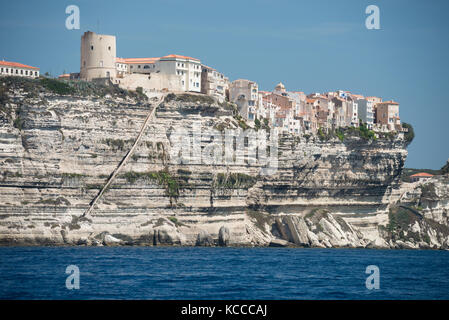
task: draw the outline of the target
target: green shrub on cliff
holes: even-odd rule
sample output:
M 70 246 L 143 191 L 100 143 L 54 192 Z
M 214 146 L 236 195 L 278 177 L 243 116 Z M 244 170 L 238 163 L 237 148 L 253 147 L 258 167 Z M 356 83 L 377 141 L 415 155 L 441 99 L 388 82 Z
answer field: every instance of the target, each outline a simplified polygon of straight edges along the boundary
M 449 159 L 448 161 L 440 170 L 441 174 L 449 174 Z
M 256 183 L 257 179 L 256 178 L 243 173 L 231 173 L 227 174 L 223 173 L 218 173 L 215 178 L 214 188 L 225 189 L 248 188 L 252 186 Z
M 48 78 L 44 78 L 40 79 L 41 84 L 50 91 L 57 94 L 65 95 L 69 95 L 75 93 L 75 91 L 68 83 L 54 79 Z
M 165 102 L 168 102 L 174 100 L 174 101 L 187 102 L 205 104 L 212 104 L 216 101 L 213 98 L 207 95 L 189 94 L 190 93 L 178 94 L 169 93 L 164 99 Z
M 402 125 L 402 127 L 407 129 L 409 130 L 405 133 L 404 137 L 407 143 L 410 144 L 413 140 L 415 136 L 413 127 L 411 126 L 413 125 L 403 122 Z
M 370 140 L 376 140 L 376 137 L 374 131 L 370 130 L 366 125 L 362 123 L 358 128 L 357 128 L 360 133 L 360 136 L 365 139 Z
M 338 128 L 335 132 L 336 136 L 338 137 L 341 142 L 345 141 L 344 140 L 344 133 L 342 129 L 340 128 Z
M 170 199 L 178 197 L 179 193 L 180 186 L 178 180 L 174 177 L 167 171 L 159 171 L 139 172 L 129 171 L 122 175 L 121 177 L 126 179 L 128 183 L 133 184 L 139 179 L 148 179 L 156 181 L 160 185 L 165 187 L 166 193 L 170 198 Z
M 321 142 L 322 141 L 327 140 L 327 137 L 325 133 L 324 133 L 322 128 L 320 127 L 318 130 L 318 136 Z

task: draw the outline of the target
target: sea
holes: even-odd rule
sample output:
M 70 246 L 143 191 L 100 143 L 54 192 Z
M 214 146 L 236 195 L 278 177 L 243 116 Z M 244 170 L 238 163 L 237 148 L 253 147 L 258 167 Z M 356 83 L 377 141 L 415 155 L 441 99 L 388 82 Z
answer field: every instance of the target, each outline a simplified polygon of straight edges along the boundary
M 359 299 L 365 300 L 380 299 L 449 299 L 449 251 L 425 250 L 330 249 L 302 248 L 212 248 L 190 247 L 0 247 L 0 299 L 171 299 L 224 299 L 229 300 L 252 299 L 342 299 L 346 300 Z

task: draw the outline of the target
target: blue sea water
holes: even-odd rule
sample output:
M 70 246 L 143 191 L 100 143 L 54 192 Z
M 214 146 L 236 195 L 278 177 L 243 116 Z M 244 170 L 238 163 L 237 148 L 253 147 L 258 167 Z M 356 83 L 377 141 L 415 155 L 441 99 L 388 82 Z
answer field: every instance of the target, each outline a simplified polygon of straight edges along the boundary
M 1 247 L 0 252 L 0 299 L 449 299 L 449 251 L 403 250 L 263 248 L 228 248 L 130 247 Z M 378 265 L 380 276 L 380 289 L 367 290 L 365 283 L 368 276 L 365 272 L 368 265 Z M 80 288 L 71 290 L 66 289 L 67 265 L 77 265 L 80 271 Z

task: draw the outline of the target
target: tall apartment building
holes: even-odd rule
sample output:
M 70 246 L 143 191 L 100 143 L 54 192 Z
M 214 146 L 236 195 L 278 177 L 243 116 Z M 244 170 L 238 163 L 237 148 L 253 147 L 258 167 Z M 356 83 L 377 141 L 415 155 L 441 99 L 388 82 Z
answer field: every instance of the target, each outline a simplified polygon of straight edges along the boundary
M 255 120 L 256 109 L 258 100 L 258 87 L 257 83 L 249 80 L 243 79 L 239 79 L 234 81 L 230 84 L 230 101 L 236 103 L 240 114 L 244 119 L 248 119 L 250 122 Z

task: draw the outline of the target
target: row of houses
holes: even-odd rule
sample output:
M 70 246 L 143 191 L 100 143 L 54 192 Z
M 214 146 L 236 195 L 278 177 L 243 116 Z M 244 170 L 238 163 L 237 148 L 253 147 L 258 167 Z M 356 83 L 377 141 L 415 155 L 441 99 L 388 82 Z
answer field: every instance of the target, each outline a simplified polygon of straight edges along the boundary
M 399 104 L 394 101 L 384 101 L 378 97 L 369 97 L 340 90 L 333 92 L 306 94 L 300 91 L 287 91 L 282 83 L 278 84 L 272 92 L 260 91 L 256 82 L 244 79 L 239 79 L 230 83 L 230 101 L 236 103 L 241 116 L 250 123 L 259 120 L 267 119 L 272 126 L 277 128 L 281 131 L 296 134 L 307 132 L 315 133 L 319 128 L 330 130 L 340 127 L 358 127 L 361 121 L 370 129 L 378 131 L 402 131 L 399 113 Z
M 271 92 L 259 90 L 256 82 L 244 79 L 239 79 L 232 82 L 222 73 L 211 67 L 201 63 L 200 59 L 182 55 L 172 54 L 160 57 L 142 58 L 122 58 L 116 56 L 116 36 L 98 34 L 88 31 L 81 36 L 81 50 L 80 73 L 62 74 L 59 79 L 80 79 L 90 81 L 97 79 L 105 79 L 114 83 L 125 89 L 135 90 L 140 87 L 147 92 L 155 91 L 186 92 L 203 93 L 214 97 L 219 101 L 231 101 L 237 105 L 240 115 L 250 123 L 263 120 L 281 131 L 296 134 L 307 132 L 314 133 L 320 129 L 331 130 L 340 127 L 358 127 L 361 121 L 369 128 L 378 131 L 402 131 L 399 113 L 399 104 L 394 101 L 383 101 L 378 97 L 368 97 L 341 90 L 331 92 L 306 94 L 300 91 L 288 91 L 281 82 Z M 39 76 L 39 69 L 18 63 L 0 61 L 0 75 L 16 75 L 34 78 Z
M 237 104 L 240 115 L 249 122 L 265 119 L 273 126 L 290 133 L 315 132 L 320 128 L 327 129 L 350 126 L 357 127 L 361 120 L 368 128 L 380 131 L 402 131 L 399 115 L 399 103 L 392 101 L 384 101 L 377 97 L 367 97 L 340 90 L 333 92 L 305 94 L 299 91 L 288 92 L 281 82 L 271 92 L 259 91 L 257 83 L 249 80 L 239 79 L 232 82 L 222 73 L 211 67 L 201 63 L 200 59 L 182 55 L 172 54 L 161 57 L 139 58 L 122 58 L 116 56 L 116 38 L 112 35 L 103 35 L 88 31 L 81 36 L 81 57 L 79 78 L 89 81 L 98 78 L 105 78 L 126 89 L 134 90 L 139 86 L 147 92 L 155 91 L 188 92 L 203 93 L 214 97 L 221 102 L 227 100 Z

